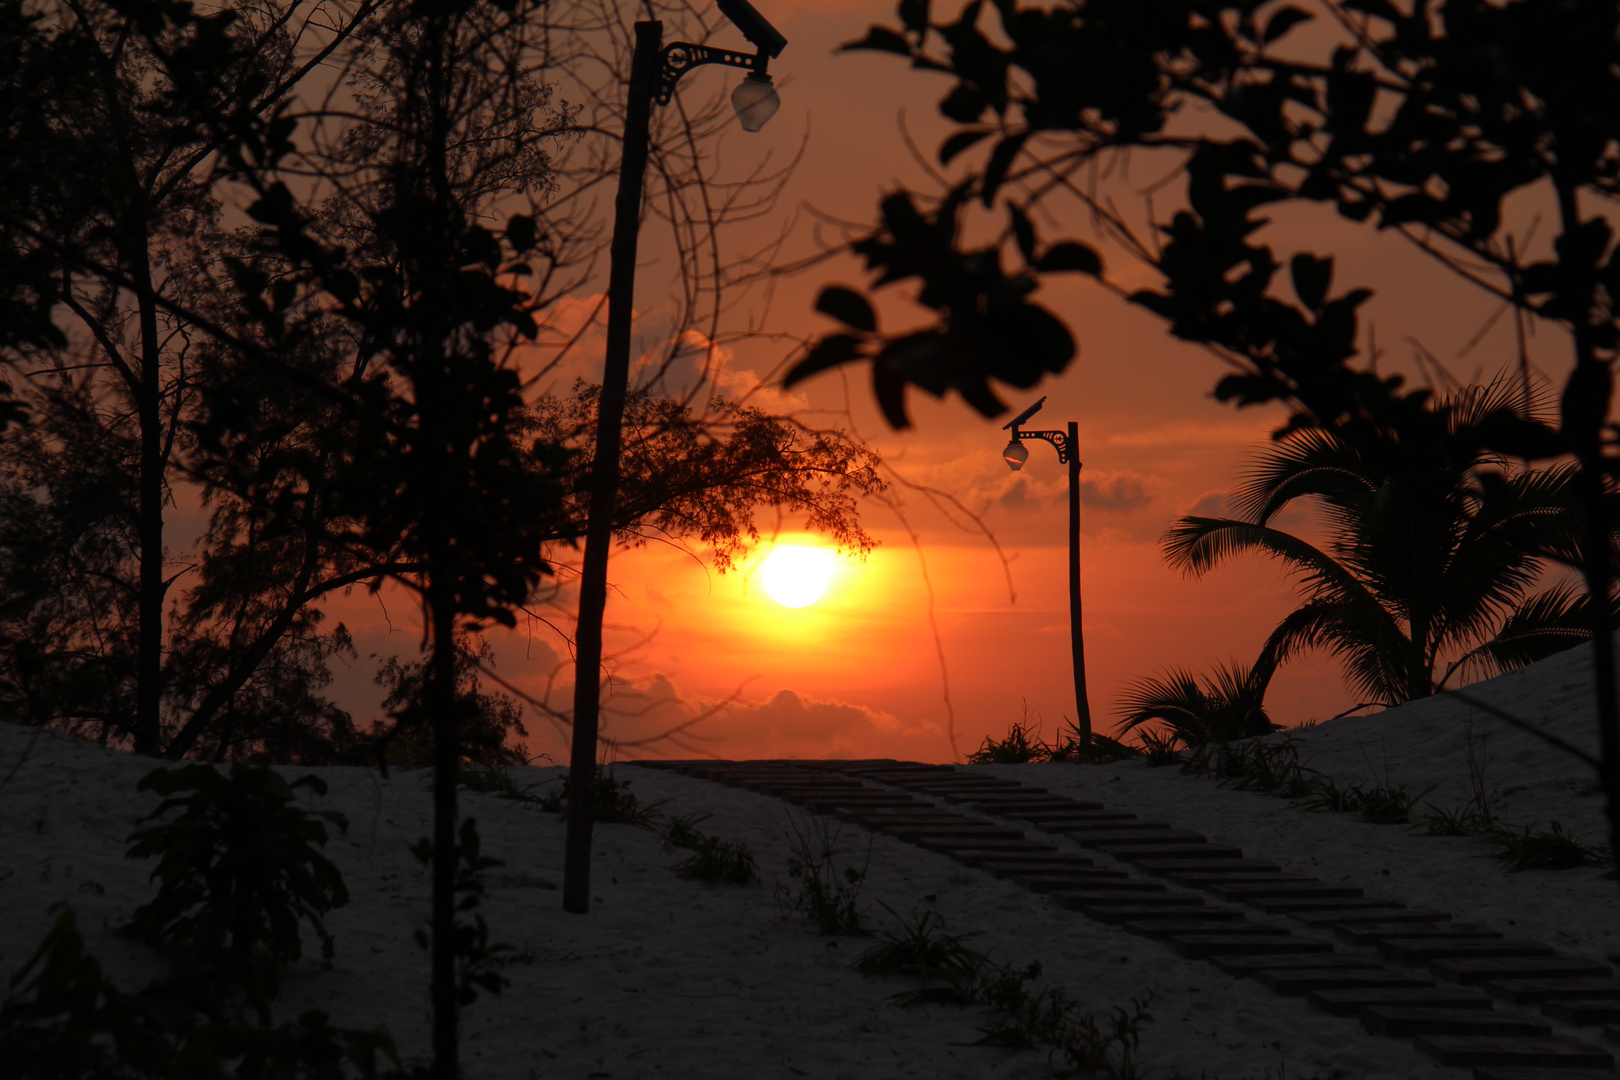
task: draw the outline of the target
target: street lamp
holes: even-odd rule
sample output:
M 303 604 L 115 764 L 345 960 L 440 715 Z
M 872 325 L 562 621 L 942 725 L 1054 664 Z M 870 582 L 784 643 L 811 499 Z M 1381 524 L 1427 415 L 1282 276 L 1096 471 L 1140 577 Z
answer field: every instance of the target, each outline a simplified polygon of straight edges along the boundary
M 1028 460 L 1029 452 L 1022 442 L 1028 438 L 1048 441 L 1057 451 L 1060 463 L 1067 463 L 1069 483 L 1069 586 L 1072 662 L 1078 726 L 1083 746 L 1090 746 L 1092 730 L 1091 716 L 1086 685 L 1082 625 L 1079 548 L 1080 524 L 1080 500 L 1079 477 L 1081 465 L 1076 452 L 1078 435 L 1077 422 L 1068 422 L 1066 431 L 1049 430 L 1025 431 L 1020 427 L 1044 405 L 1044 396 L 1004 427 L 1011 432 L 1011 437 L 1002 456 L 1012 471 L 1019 471 Z
M 603 381 L 598 403 L 597 439 L 589 484 L 592 492 L 587 522 L 577 630 L 573 738 L 571 747 L 563 905 L 568 912 L 587 913 L 589 906 L 590 859 L 599 718 L 603 615 L 606 601 L 606 576 L 619 474 L 623 416 L 627 394 L 634 278 L 644 175 L 648 156 L 652 102 L 667 105 L 682 74 L 697 66 L 717 64 L 749 69 L 749 75 L 731 96 L 743 129 L 757 132 L 780 105 L 767 70 L 769 61 L 781 53 L 787 40 L 745 0 L 718 0 L 719 9 L 757 49 L 753 54 L 684 42 L 662 43 L 663 25 L 658 21 L 637 21 L 610 257 L 607 338 Z

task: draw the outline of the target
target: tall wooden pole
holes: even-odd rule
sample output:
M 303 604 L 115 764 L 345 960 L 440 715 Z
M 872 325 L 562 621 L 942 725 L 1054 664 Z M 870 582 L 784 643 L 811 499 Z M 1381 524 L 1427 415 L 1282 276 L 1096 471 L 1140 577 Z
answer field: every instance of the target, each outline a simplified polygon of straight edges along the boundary
M 657 21 L 637 22 L 611 252 L 608 323 L 604 375 L 598 403 L 598 421 L 576 636 L 575 684 L 563 895 L 564 910 L 574 913 L 588 913 L 590 897 L 590 869 L 601 677 L 602 627 L 607 591 L 607 568 L 612 538 L 630 354 L 633 295 L 644 175 L 648 156 L 650 115 L 662 44 L 662 24 Z
M 1067 424 L 1067 457 L 1069 484 L 1069 598 L 1073 676 L 1077 709 L 1076 723 L 1085 746 L 1091 744 L 1092 722 L 1087 690 L 1082 627 L 1082 606 L 1080 586 L 1080 477 L 1081 463 L 1078 457 L 1078 424 L 1072 421 Z

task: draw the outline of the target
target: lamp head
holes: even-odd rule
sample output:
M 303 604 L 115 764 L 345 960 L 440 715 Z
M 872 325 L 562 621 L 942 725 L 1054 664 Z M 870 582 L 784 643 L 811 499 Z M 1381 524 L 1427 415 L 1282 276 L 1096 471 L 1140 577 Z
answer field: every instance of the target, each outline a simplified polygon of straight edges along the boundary
M 1016 430 L 1029 419 L 1043 406 L 1047 396 L 1043 396 L 1012 420 L 1004 426 L 1004 430 Z
M 718 8 L 737 28 L 740 32 L 764 54 L 772 58 L 779 56 L 787 42 L 786 38 L 778 31 L 746 0 L 717 0 Z
M 1029 452 L 1015 431 L 1014 436 L 1003 452 L 1003 457 L 1011 471 L 1015 472 L 1020 470 L 1026 462 L 1029 456 Z
M 780 107 L 780 100 L 768 75 L 752 72 L 732 92 L 731 101 L 744 131 L 758 132 Z

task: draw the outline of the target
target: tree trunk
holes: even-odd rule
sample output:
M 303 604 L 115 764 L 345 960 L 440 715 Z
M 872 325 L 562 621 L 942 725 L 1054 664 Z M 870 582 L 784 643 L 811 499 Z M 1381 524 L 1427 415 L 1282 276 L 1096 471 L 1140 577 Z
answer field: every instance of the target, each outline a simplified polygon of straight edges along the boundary
M 145 223 L 131 230 L 129 249 L 131 277 L 138 308 L 139 348 L 139 382 L 133 389 L 139 421 L 138 512 L 139 566 L 135 720 L 132 733 L 135 752 L 154 756 L 161 752 L 162 662 L 164 599 L 164 527 L 163 510 L 166 469 L 162 423 L 162 371 L 156 299 L 152 283 Z
M 459 1080 L 459 1023 L 454 944 L 454 889 L 459 857 L 457 846 L 457 784 L 460 753 L 458 720 L 455 710 L 455 683 L 454 602 L 442 561 L 438 562 L 429 591 L 428 605 L 432 626 L 432 650 L 425 679 L 424 700 L 434 733 L 434 778 L 430 995 L 433 1018 L 433 1075 L 436 1080 Z

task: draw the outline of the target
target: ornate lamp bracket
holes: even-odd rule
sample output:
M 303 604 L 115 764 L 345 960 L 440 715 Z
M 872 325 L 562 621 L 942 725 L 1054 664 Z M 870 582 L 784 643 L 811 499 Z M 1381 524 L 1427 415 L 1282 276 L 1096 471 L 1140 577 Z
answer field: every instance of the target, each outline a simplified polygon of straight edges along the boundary
M 1057 452 L 1060 463 L 1067 464 L 1073 451 L 1069 443 L 1067 432 L 1054 430 L 1024 431 L 1016 427 L 1011 427 L 1012 437 L 1017 440 L 1032 439 L 1040 439 L 1048 442 L 1053 445 Z
M 770 56 L 764 51 L 754 54 L 683 42 L 675 42 L 663 48 L 654 98 L 659 105 L 667 105 L 671 99 L 676 83 L 690 69 L 707 64 L 719 64 L 740 68 L 752 69 L 756 75 L 768 81 L 767 67 Z

